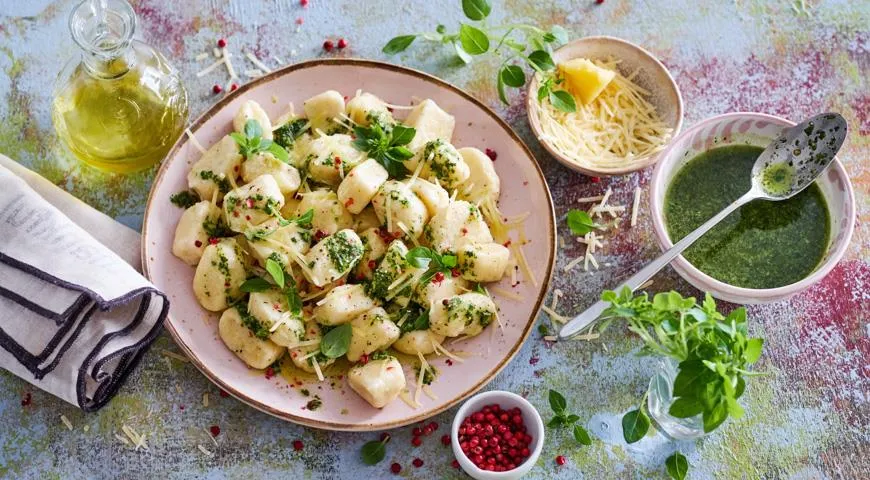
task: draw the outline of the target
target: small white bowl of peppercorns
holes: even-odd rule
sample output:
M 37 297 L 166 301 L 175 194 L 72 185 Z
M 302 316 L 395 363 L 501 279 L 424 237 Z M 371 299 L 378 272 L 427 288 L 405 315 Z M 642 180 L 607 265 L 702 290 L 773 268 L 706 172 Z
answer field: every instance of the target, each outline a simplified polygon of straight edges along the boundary
M 534 406 L 522 397 L 513 393 L 504 391 L 489 391 L 474 396 L 465 402 L 457 413 L 452 424 L 451 441 L 453 452 L 461 468 L 472 477 L 478 480 L 510 480 L 520 478 L 531 470 L 540 455 L 544 440 L 544 426 L 541 418 Z

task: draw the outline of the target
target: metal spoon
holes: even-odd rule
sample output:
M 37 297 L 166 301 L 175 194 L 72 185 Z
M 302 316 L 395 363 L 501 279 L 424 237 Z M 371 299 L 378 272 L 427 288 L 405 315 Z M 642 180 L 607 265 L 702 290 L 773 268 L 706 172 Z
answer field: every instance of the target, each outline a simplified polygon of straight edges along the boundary
M 784 129 L 782 133 L 766 147 L 753 166 L 751 187 L 749 191 L 663 253 L 660 257 L 643 268 L 615 290 L 620 291 L 626 287 L 634 291 L 670 262 L 705 233 L 744 204 L 757 199 L 776 201 L 789 199 L 809 186 L 830 164 L 845 140 L 847 129 L 846 120 L 838 113 L 825 113 L 811 118 L 793 127 Z M 599 300 L 564 326 L 559 333 L 560 339 L 569 339 L 596 322 L 601 313 L 608 307 L 608 303 Z

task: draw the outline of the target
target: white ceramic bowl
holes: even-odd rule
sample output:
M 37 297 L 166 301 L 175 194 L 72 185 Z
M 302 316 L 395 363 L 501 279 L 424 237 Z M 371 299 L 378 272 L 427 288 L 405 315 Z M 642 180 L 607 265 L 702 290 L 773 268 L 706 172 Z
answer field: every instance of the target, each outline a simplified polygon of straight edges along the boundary
M 765 147 L 786 127 L 793 126 L 794 122 L 767 114 L 738 112 L 721 115 L 704 120 L 678 136 L 661 153 L 658 165 L 652 177 L 650 199 L 653 222 L 658 242 L 663 250 L 671 247 L 673 243 L 668 234 L 664 218 L 664 201 L 667 189 L 675 175 L 686 163 L 697 155 L 714 147 L 743 144 Z M 799 281 L 782 287 L 766 289 L 754 289 L 738 287 L 721 282 L 698 270 L 682 256 L 676 258 L 671 264 L 681 276 L 698 289 L 709 292 L 717 298 L 735 303 L 746 304 L 767 303 L 786 299 L 807 288 L 825 277 L 842 257 L 851 239 L 855 217 L 855 201 L 848 175 L 841 163 L 836 159 L 817 181 L 829 208 L 831 233 L 828 247 L 824 257 L 817 268 L 807 277 Z
M 505 391 L 488 391 L 474 396 L 467 400 L 458 411 L 454 419 L 451 429 L 451 442 L 454 455 L 464 471 L 473 478 L 479 480 L 517 480 L 530 471 L 537 461 L 543 448 L 544 438 L 544 425 L 540 415 L 532 404 L 519 395 Z M 533 438 L 530 447 L 531 454 L 526 461 L 512 470 L 504 472 L 495 472 L 482 470 L 472 463 L 461 449 L 458 439 L 458 430 L 465 417 L 481 409 L 487 404 L 497 404 L 503 409 L 511 409 L 517 407 L 521 410 L 527 431 Z
M 633 80 L 637 85 L 651 92 L 649 100 L 655 107 L 662 120 L 674 130 L 671 136 L 675 137 L 680 131 L 683 119 L 683 102 L 679 88 L 667 69 L 652 53 L 635 44 L 618 38 L 607 36 L 591 36 L 572 41 L 553 52 L 553 60 L 558 64 L 575 58 L 602 59 L 612 57 L 620 61 L 618 68 L 621 74 L 625 76 L 638 72 Z M 537 98 L 538 82 L 534 79 L 529 83 L 527 99 L 527 113 L 532 130 L 536 137 L 553 157 L 568 168 L 587 175 L 596 176 L 622 175 L 648 167 L 657 161 L 658 155 L 653 154 L 635 158 L 630 164 L 622 167 L 602 168 L 580 164 L 568 158 L 542 138 L 542 131 L 538 115 L 538 103 Z

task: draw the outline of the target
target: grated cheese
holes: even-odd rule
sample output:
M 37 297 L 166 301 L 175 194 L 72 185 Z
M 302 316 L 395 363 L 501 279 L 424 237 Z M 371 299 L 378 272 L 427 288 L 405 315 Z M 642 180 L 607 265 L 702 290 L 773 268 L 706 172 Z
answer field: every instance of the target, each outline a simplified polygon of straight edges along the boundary
M 213 436 L 209 430 L 204 428 L 203 430 L 206 432 L 206 435 L 212 442 L 216 447 L 218 446 L 217 442 L 214 436 Z
M 210 73 L 217 68 L 222 65 L 226 63 L 224 59 L 220 59 L 211 64 L 202 70 L 196 73 L 196 78 L 200 78 Z
M 256 78 L 262 76 L 263 76 L 264 72 L 258 69 L 248 69 L 243 73 L 247 76 L 251 78 Z
M 276 61 L 279 65 L 282 65 L 286 63 L 284 60 L 276 56 L 273 56 L 272 59 Z
M 533 103 L 533 110 L 540 122 L 543 140 L 574 162 L 587 167 L 614 168 L 631 164 L 635 159 L 648 156 L 662 150 L 674 132 L 660 118 L 655 108 L 647 99 L 650 93 L 632 82 L 633 74 L 626 78 L 616 69 L 619 62 L 613 59 L 593 60 L 594 65 L 616 72 L 615 78 L 595 100 L 588 105 L 578 104 L 575 112 L 569 113 L 558 110 L 547 100 Z
M 548 306 L 542 304 L 541 308 L 552 320 L 558 323 L 565 324 L 570 319 L 564 316 L 559 314 L 552 309 Z
M 420 404 L 419 399 L 419 395 L 422 390 L 425 373 L 429 368 L 429 365 L 422 353 L 418 351 L 417 355 L 421 363 L 418 373 L 417 383 L 416 388 L 413 399 L 415 403 Z
M 402 390 L 399 394 L 399 398 L 409 406 L 410 408 L 415 409 L 419 408 L 421 406 L 419 403 L 415 403 L 411 397 L 407 388 Z
M 129 446 L 130 444 L 130 442 L 124 437 L 116 433 L 114 435 L 116 439 L 117 439 L 122 443 L 125 445 Z
M 271 69 L 267 66 L 258 58 L 254 54 L 250 52 L 245 52 L 245 56 L 256 66 L 257 66 L 259 70 L 266 73 L 270 73 Z
M 433 342 L 433 346 L 436 353 L 446 356 L 451 359 L 460 363 L 464 363 L 464 359 L 458 355 L 449 351 L 441 345 Z
M 223 58 L 225 64 L 228 72 L 231 78 L 237 78 L 236 72 L 230 59 L 233 56 L 224 47 L 221 51 Z
M 60 415 L 60 419 L 65 426 L 66 426 L 68 430 L 72 431 L 73 430 L 73 426 L 69 419 L 64 415 L 62 415 L 64 414 Z
M 197 61 L 201 61 L 206 59 L 209 58 L 209 54 L 207 52 L 203 52 L 195 57 L 196 62 Z
M 182 362 L 189 363 L 189 359 L 186 357 L 165 349 L 161 350 L 162 355 L 178 360 Z
M 507 298 L 507 299 L 515 301 L 521 301 L 525 298 L 523 296 L 514 292 L 495 286 L 486 287 L 501 297 Z
M 641 187 L 636 187 L 634 191 L 634 197 L 633 201 L 631 217 L 630 222 L 630 226 L 634 227 L 636 224 L 641 195 Z
M 132 444 L 137 451 L 140 447 L 147 451 L 150 450 L 145 442 L 145 435 L 140 435 L 134 430 L 130 427 L 126 425 L 122 425 L 122 430 L 127 436 Z
M 312 357 L 312 364 L 315 370 L 315 372 L 320 382 L 324 381 L 325 378 L 322 372 L 318 362 L 315 355 L 315 357 Z M 319 351 L 316 352 L 319 353 Z
M 218 47 L 214 47 L 213 50 L 213 54 L 215 58 L 220 58 L 222 57 L 222 53 L 220 49 Z
M 202 400 L 203 407 L 206 407 L 206 409 L 209 405 L 209 396 L 208 392 L 204 392 L 206 393 L 203 393 Z
M 197 446 L 200 451 L 204 454 L 209 457 L 213 457 L 214 455 L 214 453 L 208 450 L 200 444 L 197 445 Z

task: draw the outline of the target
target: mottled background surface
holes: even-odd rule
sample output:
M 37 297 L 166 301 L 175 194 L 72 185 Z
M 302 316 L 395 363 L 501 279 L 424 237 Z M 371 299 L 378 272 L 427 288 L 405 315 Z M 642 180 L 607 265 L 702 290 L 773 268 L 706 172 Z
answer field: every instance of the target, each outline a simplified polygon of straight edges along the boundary
M 609 34 L 635 41 L 657 54 L 675 75 L 686 103 L 686 127 L 710 115 L 741 110 L 765 112 L 796 119 L 825 110 L 840 111 L 853 129 L 841 155 L 857 192 L 857 230 L 845 258 L 824 281 L 788 302 L 750 308 L 751 330 L 768 338 L 759 368 L 770 374 L 750 381 L 744 400 L 748 414 L 698 442 L 673 443 L 658 434 L 628 447 L 622 440 L 619 419 L 643 394 L 654 365 L 633 355 L 640 344 L 615 328 L 596 343 L 547 344 L 535 332 L 514 361 L 488 386 L 523 393 L 545 413 L 547 388 L 561 390 L 594 436 L 593 446 L 577 448 L 567 432 L 551 432 L 533 478 L 663 478 L 663 459 L 678 448 L 691 462 L 690 478 L 867 478 L 870 473 L 870 254 L 870 88 L 870 1 L 703 1 L 559 0 L 494 2 L 493 21 L 563 24 L 574 36 Z M 224 396 L 189 364 L 164 356 L 161 350 L 178 351 L 169 337 L 164 334 L 116 398 L 98 414 L 86 414 L 0 371 L 0 478 L 338 478 L 391 476 L 388 465 L 398 461 L 406 478 L 458 478 L 449 449 L 439 444 L 453 411 L 435 417 L 442 427 L 418 448 L 410 446 L 411 427 L 395 430 L 384 463 L 368 468 L 358 461 L 359 446 L 378 435 L 319 432 L 284 423 Z M 206 64 L 193 59 L 224 36 L 235 54 L 250 49 L 270 65 L 321 56 L 323 40 L 345 37 L 351 46 L 336 55 L 384 59 L 379 48 L 395 34 L 432 29 L 441 22 L 454 29 L 461 16 L 460 2 L 333 1 L 313 0 L 304 9 L 298 0 L 138 0 L 139 36 L 165 53 L 181 72 L 190 93 L 194 117 L 216 100 L 211 85 L 228 80 L 222 70 L 198 79 L 194 74 Z M 50 122 L 51 83 L 62 65 L 76 50 L 65 25 L 73 0 L 0 0 L 0 151 L 33 168 L 67 190 L 128 225 L 139 227 L 153 171 L 127 177 L 107 176 L 82 167 L 59 147 Z M 459 67 L 446 49 L 417 47 L 393 60 L 437 75 L 465 88 L 500 111 L 527 140 L 547 174 L 559 214 L 577 205 L 572 200 L 614 187 L 616 202 L 629 203 L 635 185 L 647 186 L 650 171 L 595 183 L 554 163 L 531 136 L 520 101 L 505 109 L 497 103 L 493 62 Z M 600 261 L 612 264 L 595 273 L 558 274 L 550 286 L 567 292 L 559 311 L 574 314 L 592 302 L 601 290 L 658 253 L 645 205 L 637 226 L 613 236 Z M 149 451 L 136 451 L 115 439 L 125 424 L 146 435 Z M 670 270 L 656 277 L 655 288 L 695 293 Z M 559 251 L 558 267 L 581 254 L 578 247 Z M 214 445 L 208 437 L 212 425 L 221 428 Z M 200 444 L 217 453 L 210 459 L 196 448 Z M 569 460 L 558 468 L 552 459 L 561 453 Z M 71 432 L 60 421 L 62 413 L 74 424 Z M 410 466 L 416 456 L 426 463 L 419 469 Z M 304 442 L 301 452 L 291 447 L 294 439 Z M 208 408 L 201 403 L 205 392 L 211 397 Z

